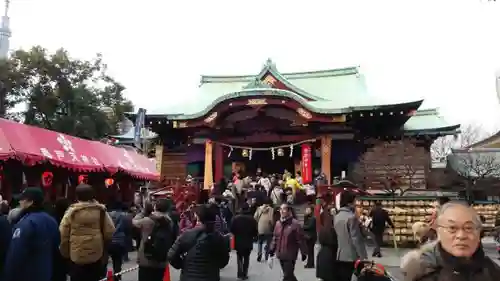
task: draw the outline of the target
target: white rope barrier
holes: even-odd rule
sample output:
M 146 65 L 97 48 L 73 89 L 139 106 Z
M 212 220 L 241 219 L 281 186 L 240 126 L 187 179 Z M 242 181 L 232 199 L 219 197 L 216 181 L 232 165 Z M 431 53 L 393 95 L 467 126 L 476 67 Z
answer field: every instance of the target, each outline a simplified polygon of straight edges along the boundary
M 123 275 L 128 273 L 139 269 L 139 266 L 134 266 L 134 267 L 123 270 L 119 272 L 113 274 L 113 277 L 115 277 Z M 106 276 L 106 277 L 99 280 L 100 281 L 106 281 L 108 280 L 108 276 Z

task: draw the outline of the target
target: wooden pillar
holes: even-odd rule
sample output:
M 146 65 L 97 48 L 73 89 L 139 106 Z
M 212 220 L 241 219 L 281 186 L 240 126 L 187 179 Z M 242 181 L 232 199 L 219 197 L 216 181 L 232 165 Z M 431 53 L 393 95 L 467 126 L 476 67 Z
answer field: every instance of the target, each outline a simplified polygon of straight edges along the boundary
M 332 137 L 330 136 L 322 136 L 321 139 L 321 170 L 322 172 L 326 177 L 329 185 L 331 182 L 331 153 Z
M 213 183 L 213 145 L 212 141 L 208 140 L 205 143 L 205 155 L 204 176 L 204 183 L 203 188 L 206 190 L 210 189 Z
M 224 174 L 224 161 L 223 148 L 219 143 L 215 143 L 215 174 L 214 178 L 215 182 L 218 182 L 223 178 Z
M 163 177 L 163 167 L 164 151 L 164 147 L 161 143 L 161 145 L 156 145 L 155 150 L 156 167 L 157 171 L 160 175 L 161 180 Z

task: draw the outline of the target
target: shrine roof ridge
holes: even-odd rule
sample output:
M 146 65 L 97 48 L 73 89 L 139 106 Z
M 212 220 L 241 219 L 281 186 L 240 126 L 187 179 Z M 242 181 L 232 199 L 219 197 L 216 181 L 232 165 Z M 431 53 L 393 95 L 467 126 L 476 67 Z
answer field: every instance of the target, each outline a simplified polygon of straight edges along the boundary
M 279 74 L 286 78 L 301 79 L 327 77 L 349 75 L 356 75 L 360 74 L 359 70 L 360 66 L 348 66 L 350 67 L 335 68 L 331 69 L 319 70 L 304 71 L 298 72 L 288 72 L 281 73 Z M 259 76 L 259 74 L 255 75 L 201 75 L 201 83 L 221 83 L 228 82 L 226 83 L 239 82 L 248 82 L 255 78 Z M 276 68 L 272 70 L 277 71 Z

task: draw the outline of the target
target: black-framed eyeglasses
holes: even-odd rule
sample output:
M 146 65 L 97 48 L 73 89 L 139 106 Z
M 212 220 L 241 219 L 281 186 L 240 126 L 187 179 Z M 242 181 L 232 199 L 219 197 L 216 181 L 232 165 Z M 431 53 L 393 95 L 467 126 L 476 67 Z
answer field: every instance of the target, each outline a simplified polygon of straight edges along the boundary
M 437 225 L 437 227 L 445 229 L 448 233 L 453 234 L 455 234 L 460 230 L 464 231 L 466 233 L 473 233 L 477 232 L 480 228 L 480 226 L 478 226 L 472 223 L 467 223 L 461 226 L 451 225 Z

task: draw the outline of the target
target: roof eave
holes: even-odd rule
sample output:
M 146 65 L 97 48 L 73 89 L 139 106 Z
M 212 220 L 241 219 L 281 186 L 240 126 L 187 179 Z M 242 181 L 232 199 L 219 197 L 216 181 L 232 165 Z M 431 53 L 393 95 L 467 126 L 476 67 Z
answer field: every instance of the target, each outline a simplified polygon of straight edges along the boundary
M 407 135 L 415 136 L 422 135 L 442 135 L 440 136 L 449 135 L 455 135 L 459 133 L 460 133 L 460 125 L 454 125 L 452 126 L 443 127 L 437 128 L 424 129 L 412 130 L 403 130 L 404 134 Z
M 379 110 L 383 110 L 392 108 L 403 107 L 405 106 L 417 109 L 420 107 L 424 100 L 423 99 L 421 100 L 416 101 L 401 103 L 389 104 L 375 105 L 361 106 L 349 107 L 350 110 L 354 112 L 354 111 L 358 111 Z

